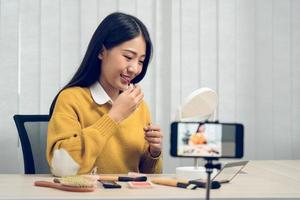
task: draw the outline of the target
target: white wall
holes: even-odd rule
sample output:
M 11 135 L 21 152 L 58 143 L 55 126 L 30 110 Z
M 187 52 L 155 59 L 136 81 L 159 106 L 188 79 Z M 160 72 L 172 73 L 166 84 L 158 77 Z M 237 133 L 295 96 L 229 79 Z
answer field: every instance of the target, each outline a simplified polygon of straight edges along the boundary
M 155 54 L 146 77 L 141 84 L 152 112 L 153 121 L 161 125 L 165 133 L 164 148 L 165 172 L 174 172 L 174 166 L 192 164 L 190 159 L 174 159 L 169 156 L 169 125 L 177 107 L 189 93 L 200 87 L 209 87 L 215 89 L 219 95 L 218 119 L 223 122 L 242 122 L 245 126 L 245 159 L 300 159 L 300 126 L 298 122 L 300 117 L 300 1 L 294 0 L 135 0 L 0 0 L 0 99 L 0 161 L 0 173 L 22 172 L 22 159 L 19 153 L 17 132 L 11 116 L 17 113 L 26 114 L 47 113 L 51 102 L 56 93 L 70 78 L 80 63 L 92 33 L 100 22 L 108 13 L 119 10 L 138 16 L 148 27 L 154 43 Z

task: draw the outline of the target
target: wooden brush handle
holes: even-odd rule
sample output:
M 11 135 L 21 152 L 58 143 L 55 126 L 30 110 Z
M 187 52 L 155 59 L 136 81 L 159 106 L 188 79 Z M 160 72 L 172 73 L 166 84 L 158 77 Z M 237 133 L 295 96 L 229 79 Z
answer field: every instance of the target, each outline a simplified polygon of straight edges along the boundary
M 118 176 L 114 176 L 104 175 L 99 175 L 99 180 L 104 181 L 118 181 Z
M 36 186 L 42 187 L 46 187 L 53 188 L 66 191 L 75 192 L 90 192 L 94 191 L 94 188 L 77 187 L 73 187 L 60 184 L 61 183 L 57 183 L 46 181 L 35 181 L 34 184 Z
M 170 186 L 177 187 L 177 182 L 178 184 L 177 180 L 172 179 L 168 178 L 153 178 L 152 177 L 151 182 L 157 184 Z

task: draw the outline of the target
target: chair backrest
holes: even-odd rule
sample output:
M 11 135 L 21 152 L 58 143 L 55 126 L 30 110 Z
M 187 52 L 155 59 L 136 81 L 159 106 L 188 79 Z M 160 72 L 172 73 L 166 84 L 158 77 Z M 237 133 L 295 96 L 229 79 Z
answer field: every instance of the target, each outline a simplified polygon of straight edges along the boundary
M 47 132 L 48 122 L 50 118 L 49 115 L 14 115 L 14 119 L 18 132 L 22 147 L 25 174 L 45 174 L 50 173 L 50 169 L 46 159 L 46 148 Z

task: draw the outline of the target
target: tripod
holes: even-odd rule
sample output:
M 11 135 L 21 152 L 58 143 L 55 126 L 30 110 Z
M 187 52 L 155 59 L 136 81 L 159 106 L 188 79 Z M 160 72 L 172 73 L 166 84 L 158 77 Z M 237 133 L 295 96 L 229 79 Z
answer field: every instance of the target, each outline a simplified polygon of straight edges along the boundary
M 206 190 L 206 200 L 209 200 L 210 198 L 211 181 L 211 172 L 212 174 L 214 167 L 215 169 L 219 169 L 221 168 L 221 164 L 219 163 L 213 164 L 213 160 L 218 160 L 218 158 L 214 158 L 210 157 L 211 158 L 206 158 L 204 159 L 208 162 L 205 165 L 207 175 Z

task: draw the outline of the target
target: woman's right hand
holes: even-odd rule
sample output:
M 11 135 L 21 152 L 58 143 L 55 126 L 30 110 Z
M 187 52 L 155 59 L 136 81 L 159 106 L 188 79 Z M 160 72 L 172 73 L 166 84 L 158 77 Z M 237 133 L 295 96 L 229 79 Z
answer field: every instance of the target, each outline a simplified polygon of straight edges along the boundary
M 144 95 L 139 85 L 134 86 L 130 85 L 128 89 L 120 94 L 117 98 L 113 103 L 112 107 L 110 110 L 108 114 L 115 122 L 119 123 L 125 119 L 132 113 L 133 113 L 142 101 L 144 97 Z

